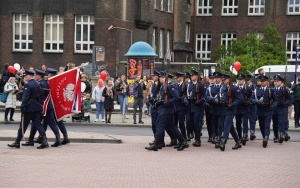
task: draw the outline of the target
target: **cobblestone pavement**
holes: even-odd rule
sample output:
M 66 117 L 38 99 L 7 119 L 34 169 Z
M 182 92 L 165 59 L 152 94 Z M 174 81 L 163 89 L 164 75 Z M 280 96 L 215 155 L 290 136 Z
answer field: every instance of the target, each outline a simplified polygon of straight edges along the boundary
M 205 141 L 200 148 L 190 147 L 183 151 L 179 152 L 171 148 L 165 148 L 156 152 L 148 151 L 144 149 L 153 138 L 149 136 L 114 136 L 122 140 L 124 144 L 96 144 L 72 143 L 68 145 L 57 148 L 49 148 L 42 150 L 38 150 L 34 147 L 21 147 L 21 149 L 11 149 L 6 146 L 8 142 L 0 141 L 0 184 L 2 188 L 19 187 L 32 188 L 39 187 L 48 188 L 62 187 L 66 188 L 71 187 L 137 187 L 144 188 L 149 187 L 153 188 L 176 187 L 284 187 L 294 188 L 299 187 L 300 183 L 299 177 L 300 165 L 299 159 L 300 153 L 300 142 L 286 142 L 280 145 L 270 142 L 267 148 L 263 148 L 259 140 L 248 142 L 246 146 L 238 150 L 230 150 L 234 144 L 232 140 L 229 140 L 224 153 L 214 147 Z

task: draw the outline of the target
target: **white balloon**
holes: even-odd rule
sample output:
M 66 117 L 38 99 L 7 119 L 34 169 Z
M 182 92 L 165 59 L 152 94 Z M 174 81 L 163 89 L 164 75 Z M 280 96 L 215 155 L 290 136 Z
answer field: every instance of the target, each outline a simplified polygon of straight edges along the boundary
M 15 62 L 14 67 L 18 72 L 20 69 L 20 64 L 16 63 Z
M 239 74 L 238 73 L 235 68 L 231 65 L 230 67 L 230 71 L 235 75 Z
M 81 82 L 81 93 L 82 91 L 83 93 L 86 88 L 86 84 L 83 82 Z

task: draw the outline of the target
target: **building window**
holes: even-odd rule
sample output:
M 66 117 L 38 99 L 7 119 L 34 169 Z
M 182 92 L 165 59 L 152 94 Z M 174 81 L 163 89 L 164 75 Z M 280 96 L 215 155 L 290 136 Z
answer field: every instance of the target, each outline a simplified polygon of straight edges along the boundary
M 249 2 L 248 15 L 255 16 L 260 16 L 264 15 L 265 11 L 265 0 L 249 0 Z
M 94 44 L 94 16 L 84 15 L 76 15 L 75 18 L 75 53 L 92 53 L 92 47 Z
M 288 4 L 287 9 L 288 9 L 287 12 L 288 15 L 299 15 L 300 13 L 300 0 L 288 0 Z
M 32 16 L 31 16 L 24 14 L 14 14 L 13 17 L 13 51 L 26 52 L 32 52 L 33 46 L 33 25 Z
M 232 42 L 232 41 L 237 39 L 236 34 L 234 33 L 222 33 L 221 36 L 221 45 L 224 45 L 227 50 L 228 48 Z
M 197 3 L 198 3 L 197 6 L 197 16 L 212 16 L 212 0 L 198 0 Z
M 185 36 L 185 41 L 186 43 L 190 43 L 190 23 L 188 22 L 186 23 Z
M 157 0 L 154 0 L 154 9 L 157 9 Z
M 168 30 L 166 34 L 166 52 L 168 55 L 169 57 L 170 55 L 170 31 Z M 171 59 L 168 57 L 167 57 L 167 58 Z
M 211 60 L 211 34 L 207 33 L 199 33 L 197 34 L 196 35 L 196 59 L 207 60 Z
M 173 0 L 168 0 L 168 12 L 171 13 L 173 12 Z
M 152 40 L 152 47 L 155 53 L 156 53 L 156 30 L 158 29 L 154 28 L 153 27 Z
M 63 23 L 64 25 L 63 17 L 59 15 L 45 15 L 44 18 L 44 52 L 63 52 Z
M 293 62 L 295 62 L 296 56 L 296 50 L 297 44 L 300 44 L 300 32 L 289 32 L 288 34 L 287 32 L 286 39 L 286 49 L 287 49 L 286 53 L 288 61 Z
M 164 30 L 162 29 L 160 29 L 159 38 L 159 58 L 163 58 L 164 56 L 164 49 L 163 51 L 164 47 Z
M 223 0 L 222 15 L 223 16 L 237 16 L 238 14 L 238 0 Z
M 164 0 L 160 0 L 160 10 L 163 11 L 164 11 Z

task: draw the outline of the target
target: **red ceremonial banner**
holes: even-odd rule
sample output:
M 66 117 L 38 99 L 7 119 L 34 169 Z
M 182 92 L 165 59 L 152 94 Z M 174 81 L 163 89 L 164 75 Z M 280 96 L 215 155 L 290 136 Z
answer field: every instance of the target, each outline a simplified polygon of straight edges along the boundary
M 48 79 L 49 83 L 51 96 L 53 103 L 56 117 L 57 121 L 59 121 L 66 117 L 71 115 L 74 113 L 79 113 L 81 110 L 81 84 L 79 74 L 79 68 L 75 68 L 55 76 Z

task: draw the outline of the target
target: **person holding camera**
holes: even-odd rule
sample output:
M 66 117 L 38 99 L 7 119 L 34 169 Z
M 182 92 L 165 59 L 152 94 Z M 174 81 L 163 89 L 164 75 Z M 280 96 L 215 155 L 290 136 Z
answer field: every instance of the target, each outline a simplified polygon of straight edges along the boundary
M 14 113 L 16 106 L 16 102 L 17 102 L 16 98 L 16 94 L 18 91 L 19 90 L 17 85 L 15 77 L 10 77 L 8 81 L 5 85 L 4 88 L 4 92 L 6 92 L 8 93 L 7 100 L 5 104 L 5 122 L 8 122 L 8 115 L 10 111 L 10 121 L 14 121 L 13 118 Z
M 299 127 L 299 123 L 300 109 L 300 77 L 298 77 L 296 83 L 295 85 L 295 83 L 293 84 L 291 89 L 292 89 L 294 97 L 294 114 L 295 124 L 295 128 L 298 128 Z

